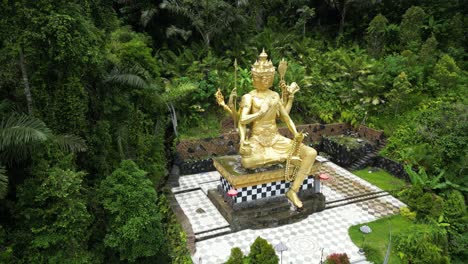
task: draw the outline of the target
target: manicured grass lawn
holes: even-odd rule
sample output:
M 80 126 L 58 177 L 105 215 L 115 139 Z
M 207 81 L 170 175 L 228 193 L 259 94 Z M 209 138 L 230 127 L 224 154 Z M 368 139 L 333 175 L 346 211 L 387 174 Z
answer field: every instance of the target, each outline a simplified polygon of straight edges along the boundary
M 383 263 L 389 241 L 390 229 L 393 237 L 398 233 L 412 224 L 411 221 L 399 215 L 389 217 L 380 219 L 366 224 L 371 228 L 372 232 L 365 237 L 365 245 L 373 249 L 371 254 L 366 254 L 367 259 L 376 263 Z M 348 232 L 353 242 L 359 247 L 361 247 L 363 239 L 363 235 L 359 229 L 364 224 L 360 224 L 349 228 Z M 390 264 L 397 264 L 401 263 L 399 257 L 394 249 L 393 243 L 389 261 Z
M 387 191 L 400 189 L 405 186 L 405 182 L 402 180 L 397 178 L 385 171 L 381 169 L 377 168 L 369 168 L 369 167 L 364 169 L 353 172 L 354 174 L 367 181 L 382 189 Z M 373 173 L 369 173 L 370 170 Z

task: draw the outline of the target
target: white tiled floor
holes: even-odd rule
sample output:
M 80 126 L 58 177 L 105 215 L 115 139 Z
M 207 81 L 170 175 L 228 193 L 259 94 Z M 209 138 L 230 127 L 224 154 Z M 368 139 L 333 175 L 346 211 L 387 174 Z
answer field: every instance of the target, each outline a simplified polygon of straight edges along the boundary
M 244 254 L 248 254 L 250 246 L 258 235 L 265 238 L 273 245 L 283 242 L 289 249 L 282 254 L 283 259 L 282 263 L 292 263 L 296 264 L 305 263 L 319 263 L 323 247 L 323 258 L 332 253 L 347 253 L 352 262 L 364 263 L 365 259 L 357 253 L 358 249 L 349 238 L 347 231 L 350 226 L 372 221 L 385 216 L 397 213 L 399 208 L 405 205 L 390 195 L 370 200 L 328 209 L 311 215 L 299 222 L 293 224 L 272 228 L 254 230 L 248 229 L 196 242 L 196 252 L 193 257 L 194 263 L 213 264 L 226 262 L 232 247 L 240 247 Z M 193 231 L 198 239 L 215 234 L 220 234 L 230 230 L 228 222 L 224 219 L 206 195 L 207 190 L 216 188 L 220 176 L 218 172 L 209 172 L 179 177 L 180 186 L 172 188 L 178 202 L 191 223 Z M 346 170 L 330 162 L 325 162 L 323 169 L 332 174 L 332 179 L 322 185 L 322 191 L 326 197 L 327 202 L 333 201 L 382 190 L 365 181 Z M 188 192 L 177 193 L 184 190 Z
M 199 185 L 201 189 L 206 195 L 208 194 L 208 190 L 212 189 L 216 189 L 219 184 L 220 184 L 219 181 L 219 177 L 218 180 L 211 182 L 203 183 Z
M 181 176 L 179 179 L 179 185 L 178 187 L 174 187 L 170 190 L 174 193 L 176 193 L 182 191 L 191 189 L 198 188 L 201 183 L 205 183 L 214 181 L 219 180 L 220 176 L 220 174 L 216 171 L 211 171 L 213 172 L 208 172 L 196 174 L 188 175 Z
M 309 217 L 297 223 L 282 226 L 274 228 L 254 230 L 247 229 L 234 233 L 198 242 L 196 244 L 197 251 L 193 258 L 196 264 L 201 256 L 203 263 L 222 263 L 226 261 L 229 256 L 231 247 L 240 247 L 244 254 L 248 254 L 252 243 L 258 235 L 270 242 L 273 246 L 281 242 L 285 244 L 290 250 L 283 252 L 283 263 L 302 263 L 306 264 L 313 263 L 319 263 L 322 247 L 323 249 L 324 258 L 331 253 L 346 253 L 350 258 L 351 262 L 364 260 L 363 256 L 358 254 L 358 248 L 351 240 L 348 235 L 348 230 L 350 226 L 373 221 L 385 215 L 395 213 L 390 211 L 377 215 L 373 212 L 369 213 L 365 208 L 370 208 L 367 201 L 340 207 L 334 208 L 310 215 Z
M 227 221 L 223 217 L 205 194 L 205 193 L 199 190 L 177 194 L 174 196 L 192 225 L 193 232 L 196 234 L 202 232 L 211 230 L 223 227 L 228 227 L 229 225 Z

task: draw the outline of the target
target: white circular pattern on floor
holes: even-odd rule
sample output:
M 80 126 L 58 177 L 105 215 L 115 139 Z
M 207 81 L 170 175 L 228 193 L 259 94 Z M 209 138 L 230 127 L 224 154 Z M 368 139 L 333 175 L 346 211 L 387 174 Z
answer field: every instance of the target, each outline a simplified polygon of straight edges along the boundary
M 291 250 L 290 255 L 294 255 L 298 254 L 303 256 L 304 257 L 308 257 L 312 259 L 319 259 L 321 254 L 321 249 L 318 244 L 313 238 L 309 236 L 299 235 L 300 236 L 295 236 L 290 238 L 286 244 Z

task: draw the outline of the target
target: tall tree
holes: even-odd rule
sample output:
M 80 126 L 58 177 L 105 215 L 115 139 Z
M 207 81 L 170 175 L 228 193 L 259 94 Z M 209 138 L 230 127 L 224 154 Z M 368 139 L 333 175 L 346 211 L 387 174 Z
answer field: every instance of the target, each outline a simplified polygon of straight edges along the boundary
M 297 13 L 301 14 L 300 15 L 300 17 L 297 22 L 296 25 L 302 28 L 302 34 L 303 38 L 305 37 L 306 27 L 307 21 L 313 17 L 315 16 L 315 8 L 311 8 L 307 6 L 304 6 L 299 9 L 297 9 Z
M 104 240 L 104 244 L 109 248 L 114 250 L 119 253 L 120 259 L 134 262 L 145 257 L 155 257 L 160 253 L 161 249 L 165 242 L 162 233 L 161 218 L 156 207 L 157 199 L 156 192 L 153 187 L 151 182 L 146 177 L 146 172 L 140 169 L 133 161 L 126 160 L 121 163 L 120 167 L 100 183 L 99 196 L 106 211 L 108 221 L 107 225 L 107 233 Z
M 86 201 L 82 183 L 85 173 L 55 168 L 50 169 L 44 178 L 34 179 L 26 181 L 18 191 L 18 217 L 22 228 L 26 235 L 26 239 L 15 241 L 19 244 L 24 244 L 26 248 L 21 254 L 23 262 L 36 263 L 91 263 L 94 256 L 87 250 L 87 240 L 90 235 L 88 231 L 92 218 L 87 210 Z
M 419 47 L 421 40 L 422 29 L 424 24 L 426 20 L 426 14 L 424 10 L 420 7 L 416 6 L 413 6 L 407 10 L 403 16 L 402 21 L 400 25 L 400 39 L 402 44 L 406 47 L 410 47 L 415 45 Z
M 375 16 L 368 26 L 366 39 L 368 44 L 369 53 L 376 57 L 380 56 L 382 52 L 386 42 L 386 34 L 387 30 L 388 22 L 387 18 L 381 14 Z

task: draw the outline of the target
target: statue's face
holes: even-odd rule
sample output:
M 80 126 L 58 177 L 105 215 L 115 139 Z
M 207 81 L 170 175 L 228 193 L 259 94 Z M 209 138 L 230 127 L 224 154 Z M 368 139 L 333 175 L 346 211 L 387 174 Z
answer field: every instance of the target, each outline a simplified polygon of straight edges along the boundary
M 253 76 L 253 86 L 258 90 L 266 90 L 272 87 L 273 85 L 274 75 L 262 75 L 260 76 L 256 75 L 258 76 Z

